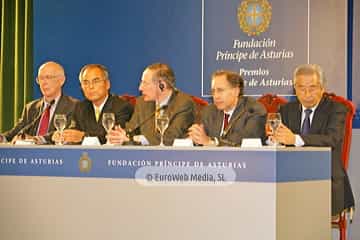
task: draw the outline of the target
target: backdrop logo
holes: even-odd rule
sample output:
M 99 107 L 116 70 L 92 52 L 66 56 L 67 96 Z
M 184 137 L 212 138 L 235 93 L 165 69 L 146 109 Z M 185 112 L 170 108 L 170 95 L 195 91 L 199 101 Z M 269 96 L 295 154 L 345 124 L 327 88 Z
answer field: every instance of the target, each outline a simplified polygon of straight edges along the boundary
M 241 30 L 250 36 L 259 35 L 267 30 L 271 22 L 272 10 L 270 3 L 266 0 L 245 0 L 241 2 L 238 8 L 238 20 Z
M 87 173 L 91 170 L 92 166 L 92 162 L 90 158 L 89 157 L 87 152 L 83 152 L 79 160 L 79 166 L 80 172 L 85 173 Z

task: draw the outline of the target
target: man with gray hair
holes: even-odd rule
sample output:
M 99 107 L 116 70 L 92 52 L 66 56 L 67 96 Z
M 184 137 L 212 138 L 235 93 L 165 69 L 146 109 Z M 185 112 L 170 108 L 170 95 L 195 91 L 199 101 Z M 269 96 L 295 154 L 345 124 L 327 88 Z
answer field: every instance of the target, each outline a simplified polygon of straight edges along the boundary
M 173 71 L 168 64 L 161 63 L 155 63 L 148 66 L 143 72 L 141 81 L 139 86 L 142 96 L 138 97 L 135 107 L 134 113 L 130 120 L 126 125 L 126 129 L 120 128 L 110 132 L 108 137 L 112 143 L 121 144 L 126 141 L 130 141 L 131 135 L 143 136 L 147 141 L 142 141 L 152 145 L 158 145 L 160 142 L 160 133 L 156 130 L 155 123 L 155 113 L 162 110 L 169 115 L 169 123 L 164 135 L 164 141 L 165 145 L 172 145 L 176 138 L 183 138 L 186 136 L 188 127 L 190 127 L 195 118 L 195 106 L 190 96 L 176 89 L 175 84 L 175 76 Z
M 280 108 L 282 123 L 273 136 L 277 141 L 286 145 L 305 146 L 323 146 L 331 147 L 332 151 L 332 216 L 336 216 L 344 210 L 354 206 L 354 200 L 347 174 L 342 166 L 341 153 L 344 134 L 345 119 L 347 110 L 343 105 L 332 100 L 325 95 L 325 80 L 323 72 L 320 66 L 313 64 L 307 64 L 297 67 L 294 73 L 293 82 L 297 100 L 289 103 Z
M 65 73 L 63 67 L 58 63 L 51 61 L 49 61 L 42 64 L 39 68 L 36 80 L 42 94 L 42 97 L 29 103 L 24 107 L 22 115 L 17 124 L 10 130 L 0 135 L 0 141 L 4 142 L 9 141 L 16 142 L 17 140 L 25 138 L 29 140 L 35 140 L 36 143 L 40 144 L 51 143 L 51 137 L 55 130 L 53 122 L 55 114 L 64 114 L 70 119 L 75 107 L 77 100 L 62 93 L 62 87 L 65 82 Z
M 106 67 L 100 64 L 87 64 L 80 70 L 79 77 L 81 88 L 86 99 L 78 103 L 73 114 L 71 126 L 63 132 L 63 141 L 70 143 L 81 143 L 84 137 L 98 137 L 100 143 L 106 143 L 106 131 L 102 124 L 103 113 L 113 113 L 115 117 L 115 125 L 125 126 L 125 122 L 129 120 L 134 108 L 126 100 L 122 99 L 118 96 L 110 94 L 110 80 L 108 71 Z M 60 135 L 59 133 L 53 135 L 53 141 L 59 141 Z

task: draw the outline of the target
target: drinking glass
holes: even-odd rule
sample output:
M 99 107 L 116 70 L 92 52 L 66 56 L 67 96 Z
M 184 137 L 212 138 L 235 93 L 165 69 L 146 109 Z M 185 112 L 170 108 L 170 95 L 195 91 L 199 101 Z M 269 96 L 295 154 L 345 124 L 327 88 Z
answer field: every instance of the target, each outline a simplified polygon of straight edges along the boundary
M 63 130 L 65 129 L 67 121 L 66 115 L 64 114 L 55 114 L 54 119 L 54 125 L 56 129 L 56 130 L 60 132 L 60 141 L 55 143 L 57 144 L 55 145 L 63 145 Z
M 268 113 L 267 116 L 267 124 L 272 130 L 272 132 L 274 135 L 277 129 L 281 123 L 281 117 L 280 113 Z M 280 145 L 274 138 L 273 141 L 273 145 L 277 146 Z
M 156 127 L 159 132 L 160 132 L 161 138 L 160 145 L 158 146 L 165 146 L 163 142 L 163 139 L 164 133 L 166 130 L 169 124 L 169 118 L 167 114 L 163 111 L 161 111 L 157 114 L 156 115 Z
M 114 113 L 104 113 L 102 116 L 102 124 L 105 129 L 108 135 L 108 133 L 114 126 L 115 122 L 115 117 Z M 110 144 L 108 140 L 107 140 L 106 144 Z

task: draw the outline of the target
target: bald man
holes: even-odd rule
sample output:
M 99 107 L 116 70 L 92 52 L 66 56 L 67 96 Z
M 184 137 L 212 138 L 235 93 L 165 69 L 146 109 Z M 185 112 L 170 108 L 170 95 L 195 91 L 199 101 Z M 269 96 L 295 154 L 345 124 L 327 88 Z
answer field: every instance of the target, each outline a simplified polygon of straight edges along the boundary
M 63 68 L 60 64 L 50 61 L 41 65 L 38 70 L 38 74 L 36 81 L 40 88 L 42 95 L 42 97 L 31 102 L 26 105 L 23 110 L 22 115 L 15 126 L 10 130 L 0 135 L 0 140 L 3 142 L 15 142 L 20 138 L 26 137 L 28 139 L 33 139 L 37 143 L 52 143 L 51 136 L 55 130 L 53 122 L 53 117 L 57 114 L 66 114 L 68 121 L 70 119 L 75 107 L 77 100 L 71 97 L 62 94 L 62 87 L 65 82 L 65 73 Z

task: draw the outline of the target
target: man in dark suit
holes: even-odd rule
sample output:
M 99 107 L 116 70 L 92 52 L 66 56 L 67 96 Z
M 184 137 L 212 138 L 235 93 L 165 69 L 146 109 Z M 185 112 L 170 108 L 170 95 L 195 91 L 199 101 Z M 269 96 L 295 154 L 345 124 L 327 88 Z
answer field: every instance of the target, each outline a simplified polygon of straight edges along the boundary
M 226 70 L 220 70 L 213 73 L 211 86 L 213 99 L 214 103 L 205 108 L 202 113 L 202 122 L 191 126 L 189 130 L 189 135 L 193 142 L 203 145 L 229 145 L 233 146 L 240 145 L 243 138 L 264 138 L 265 134 L 264 130 L 266 115 L 266 111 L 262 105 L 258 103 L 252 98 L 243 96 L 244 81 L 238 73 Z
M 331 147 L 332 151 L 332 215 L 335 216 L 344 210 L 354 206 L 354 199 L 347 175 L 342 166 L 341 157 L 341 153 L 344 133 L 345 119 L 347 109 L 342 105 L 331 100 L 324 95 L 324 78 L 322 69 L 317 65 L 309 64 L 298 66 L 294 73 L 294 84 L 297 100 L 289 103 L 280 108 L 282 123 L 273 136 L 278 142 L 288 145 L 303 146 L 326 146 Z
M 86 99 L 76 105 L 74 113 L 72 117 L 70 129 L 64 130 L 63 135 L 64 141 L 68 143 L 80 143 L 84 137 L 89 136 L 98 137 L 101 144 L 106 142 L 106 131 L 102 124 L 103 113 L 114 113 L 115 117 L 115 125 L 125 126 L 125 122 L 128 121 L 133 111 L 132 105 L 125 100 L 115 95 L 109 94 L 110 86 L 109 74 L 107 68 L 100 64 L 88 64 L 83 67 L 80 72 L 79 75 L 80 82 L 83 93 Z M 54 134 L 54 140 L 59 139 L 60 135 L 60 133 Z
M 186 132 L 188 128 L 193 122 L 195 118 L 195 106 L 190 96 L 183 93 L 175 88 L 175 76 L 172 70 L 168 65 L 160 63 L 156 63 L 149 66 L 144 70 L 139 88 L 142 94 L 142 96 L 138 98 L 136 103 L 134 113 L 131 119 L 126 125 L 127 133 L 124 129 L 119 128 L 109 134 L 111 142 L 119 144 L 129 140 L 127 132 L 131 134 L 143 135 L 150 145 L 159 145 L 160 141 L 160 133 L 156 130 L 155 123 L 156 108 L 159 111 L 163 111 L 169 115 L 169 124 L 164 134 L 164 141 L 165 145 L 172 145 L 175 138 L 182 138 L 186 136 Z
M 65 73 L 63 67 L 58 63 L 50 61 L 43 64 L 39 67 L 37 79 L 36 79 L 43 97 L 26 104 L 21 117 L 16 125 L 10 130 L 1 135 L 2 141 L 10 141 L 15 142 L 25 136 L 27 140 L 31 139 L 40 144 L 43 143 L 51 143 L 51 136 L 55 130 L 53 122 L 55 114 L 65 114 L 69 120 L 70 119 L 74 109 L 77 100 L 71 97 L 62 94 L 62 87 L 65 81 Z

